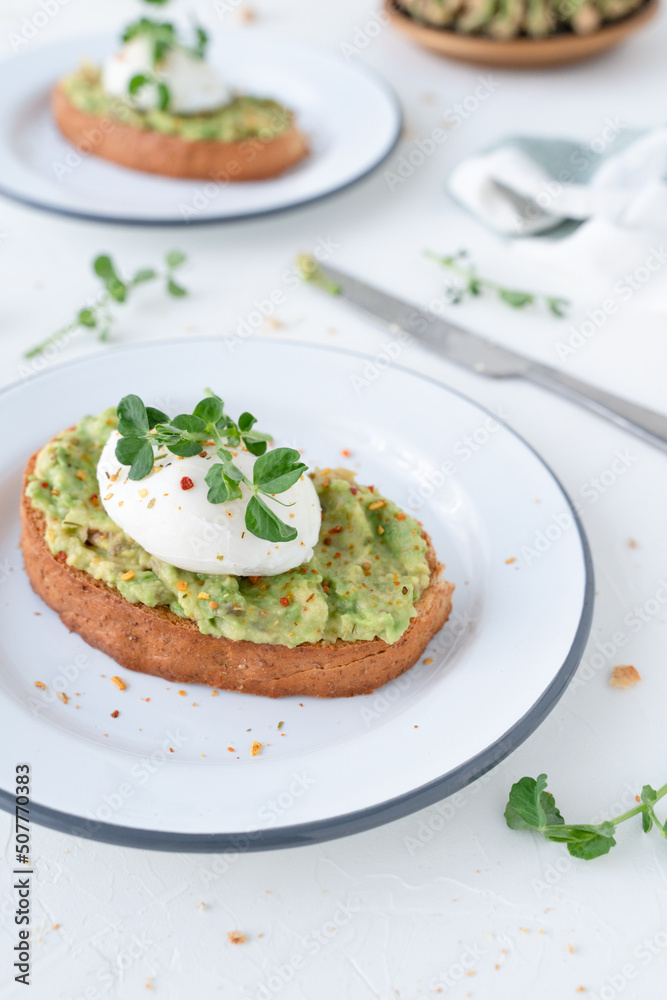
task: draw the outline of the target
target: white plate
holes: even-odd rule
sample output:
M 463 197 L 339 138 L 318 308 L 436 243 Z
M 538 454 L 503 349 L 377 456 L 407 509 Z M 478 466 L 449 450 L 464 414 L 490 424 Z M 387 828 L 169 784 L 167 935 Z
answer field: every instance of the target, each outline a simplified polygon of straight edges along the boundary
M 119 223 L 170 224 L 236 220 L 271 213 L 311 202 L 343 189 L 376 169 L 395 147 L 401 128 L 401 111 L 392 90 L 379 77 L 356 64 L 347 63 L 328 50 L 303 45 L 242 28 L 212 37 L 209 57 L 232 87 L 254 95 L 275 97 L 296 112 L 299 125 L 311 140 L 312 155 L 275 180 L 232 184 L 170 179 L 126 169 L 90 155 L 81 155 L 59 134 L 49 109 L 49 93 L 56 80 L 77 68 L 83 56 L 98 64 L 119 42 L 111 34 L 73 39 L 56 46 L 35 50 L 0 63 L 0 192 L 25 203 L 62 214 Z
M 579 662 L 591 623 L 593 582 L 587 543 L 568 499 L 552 472 L 519 437 L 474 403 L 431 380 L 394 366 L 359 393 L 351 380 L 364 369 L 363 355 L 287 342 L 248 341 L 232 355 L 220 341 L 197 339 L 113 350 L 47 372 L 0 394 L 0 423 L 21 430 L 4 437 L 0 505 L 0 805 L 11 810 L 14 764 L 29 761 L 33 775 L 32 819 L 75 834 L 135 846 L 178 850 L 251 849 L 319 841 L 378 825 L 445 797 L 492 767 L 530 734 L 558 700 Z M 430 659 L 372 695 L 331 701 L 296 697 L 274 700 L 189 685 L 182 697 L 178 685 L 122 669 L 67 630 L 31 591 L 17 551 L 21 473 L 28 456 L 58 430 L 134 391 L 166 411 L 191 406 L 211 381 L 233 413 L 250 407 L 279 441 L 301 444 L 310 465 L 353 464 L 361 478 L 410 510 L 420 490 L 426 499 L 417 510 L 456 589 L 451 620 L 431 645 Z M 119 693 L 109 677 L 120 672 L 128 688 Z M 249 755 L 253 739 L 266 744 L 259 757 Z M 59 688 L 70 696 L 66 705 L 54 695 Z

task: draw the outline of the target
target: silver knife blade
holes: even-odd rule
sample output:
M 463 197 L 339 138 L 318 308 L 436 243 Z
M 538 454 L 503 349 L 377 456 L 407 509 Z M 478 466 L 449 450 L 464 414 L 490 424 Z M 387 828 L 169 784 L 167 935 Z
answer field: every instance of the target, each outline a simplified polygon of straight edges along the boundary
M 667 416 L 575 378 L 567 373 L 535 361 L 456 325 L 410 303 L 392 296 L 328 265 L 319 264 L 320 275 L 338 288 L 340 295 L 368 314 L 384 322 L 393 332 L 404 331 L 444 355 L 450 360 L 480 374 L 494 377 L 519 376 L 564 396 L 667 452 Z
M 446 355 L 449 359 L 478 373 L 494 377 L 515 376 L 525 374 L 532 364 L 529 359 L 483 337 L 468 331 L 406 301 L 394 297 L 327 264 L 320 264 L 319 269 L 322 275 L 340 290 L 341 295 L 363 311 L 382 321 L 397 332 L 402 330 Z

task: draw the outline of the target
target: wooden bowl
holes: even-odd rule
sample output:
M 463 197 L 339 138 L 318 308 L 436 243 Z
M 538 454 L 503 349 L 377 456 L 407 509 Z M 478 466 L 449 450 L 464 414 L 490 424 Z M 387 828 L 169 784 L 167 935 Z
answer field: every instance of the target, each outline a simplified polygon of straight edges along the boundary
M 566 32 L 542 39 L 520 38 L 504 41 L 476 35 L 467 35 L 448 28 L 430 27 L 419 23 L 395 4 L 394 0 L 385 0 L 385 10 L 389 17 L 391 24 L 416 43 L 449 58 L 488 66 L 518 69 L 532 69 L 573 63 L 598 54 L 617 45 L 654 16 L 658 8 L 659 0 L 648 0 L 634 12 L 626 17 L 609 23 L 590 35 L 582 35 Z

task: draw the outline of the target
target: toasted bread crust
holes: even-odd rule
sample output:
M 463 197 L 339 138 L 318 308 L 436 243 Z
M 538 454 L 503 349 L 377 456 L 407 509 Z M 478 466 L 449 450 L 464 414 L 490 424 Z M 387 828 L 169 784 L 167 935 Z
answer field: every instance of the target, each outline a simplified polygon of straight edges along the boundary
M 124 667 L 179 683 L 200 683 L 219 688 L 272 697 L 293 696 L 339 697 L 370 693 L 414 666 L 429 642 L 449 618 L 454 585 L 440 578 L 441 568 L 427 534 L 427 558 L 432 574 L 430 582 L 416 604 L 418 614 L 398 641 L 390 645 L 381 640 L 307 644 L 291 648 L 275 644 L 236 641 L 201 633 L 195 621 L 181 618 L 165 607 L 152 608 L 128 602 L 114 589 L 86 573 L 58 561 L 50 552 L 45 542 L 46 519 L 25 494 L 25 485 L 34 467 L 36 455 L 32 456 L 26 469 L 21 507 L 22 545 L 25 567 L 34 590 L 60 617 L 69 630 L 78 633 L 90 645 L 103 651 Z
M 223 182 L 260 180 L 275 177 L 308 155 L 309 150 L 307 140 L 294 124 L 271 140 L 248 139 L 237 142 L 206 140 L 189 141 L 178 136 L 131 127 L 112 119 L 86 113 L 78 109 L 69 99 L 59 84 L 52 90 L 52 110 L 57 124 L 63 135 L 79 149 L 135 170 L 178 178 L 203 179 Z

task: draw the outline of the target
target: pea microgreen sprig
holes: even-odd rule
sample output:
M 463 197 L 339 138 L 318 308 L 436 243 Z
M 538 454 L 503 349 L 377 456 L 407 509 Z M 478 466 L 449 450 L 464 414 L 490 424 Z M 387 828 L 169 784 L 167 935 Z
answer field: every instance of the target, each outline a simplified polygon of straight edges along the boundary
M 302 279 L 333 295 L 340 295 L 342 290 L 339 285 L 333 282 L 326 276 L 318 262 L 313 256 L 306 254 L 299 254 L 296 261 L 296 266 Z
M 136 271 L 133 276 L 125 280 L 120 277 L 109 255 L 100 255 L 93 260 L 93 272 L 101 279 L 103 286 L 102 291 L 93 304 L 82 308 L 78 311 L 73 321 L 27 351 L 24 356 L 30 358 L 39 354 L 52 344 L 81 327 L 96 330 L 101 341 L 107 340 L 115 318 L 112 305 L 125 303 L 132 292 L 139 285 L 162 278 L 165 283 L 165 289 L 172 297 L 184 297 L 188 292 L 175 280 L 174 273 L 186 260 L 185 254 L 180 251 L 170 251 L 165 258 L 166 269 L 160 271 L 150 268 L 142 268 Z
M 667 824 L 660 821 L 655 812 L 655 804 L 667 794 L 667 784 L 656 790 L 649 785 L 643 785 L 637 806 L 600 824 L 566 824 L 555 802 L 554 796 L 546 790 L 547 774 L 540 774 L 537 778 L 525 777 L 512 786 L 504 815 L 508 826 L 514 830 L 533 830 L 540 833 L 547 840 L 566 844 L 569 853 L 578 859 L 589 860 L 607 854 L 612 847 L 616 845 L 615 834 L 617 826 L 637 815 L 641 815 L 643 831 L 647 833 L 655 826 L 661 836 L 667 838 Z
M 156 461 L 155 445 L 181 457 L 190 457 L 201 453 L 207 443 L 213 441 L 219 461 L 211 466 L 204 479 L 208 487 L 207 500 L 214 505 L 242 498 L 241 484 L 245 484 L 251 495 L 245 512 L 245 526 L 251 534 L 271 542 L 286 542 L 297 538 L 297 531 L 283 521 L 262 499 L 261 494 L 274 498 L 295 484 L 307 469 L 297 450 L 285 447 L 267 451 L 271 435 L 254 430 L 256 418 L 248 412 L 243 412 L 235 423 L 225 412 L 223 400 L 211 391 L 198 403 L 191 414 L 181 414 L 171 419 L 162 411 L 146 406 L 137 395 L 126 395 L 120 402 L 117 409 L 119 419 L 118 430 L 121 436 L 115 451 L 116 458 L 123 465 L 130 466 L 129 478 L 135 482 L 150 475 Z M 241 441 L 256 458 L 251 480 L 236 465 L 230 449 L 240 447 Z
M 188 46 L 180 39 L 176 28 L 172 23 L 156 21 L 143 17 L 128 26 L 123 33 L 122 39 L 125 43 L 140 36 L 148 40 L 151 51 L 151 63 L 153 70 L 157 69 L 171 50 L 178 49 L 186 53 L 193 59 L 204 60 L 209 38 L 205 30 L 199 26 L 194 26 L 195 38 L 194 44 Z M 128 85 L 129 94 L 134 97 L 147 85 L 154 84 L 157 90 L 159 110 L 166 110 L 170 102 L 170 92 L 164 81 L 157 78 L 154 74 L 139 73 L 130 78 Z M 162 2 L 162 0 L 149 0 L 149 2 Z
M 500 300 L 512 308 L 519 309 L 537 303 L 542 302 L 554 316 L 562 318 L 569 303 L 565 298 L 507 288 L 491 280 L 480 276 L 475 266 L 468 262 L 468 253 L 463 249 L 454 254 L 442 256 L 427 250 L 425 255 L 447 269 L 454 277 L 455 281 L 450 287 L 450 301 L 454 304 L 461 302 L 467 295 L 475 297 L 483 294 L 484 290 L 494 291 Z

